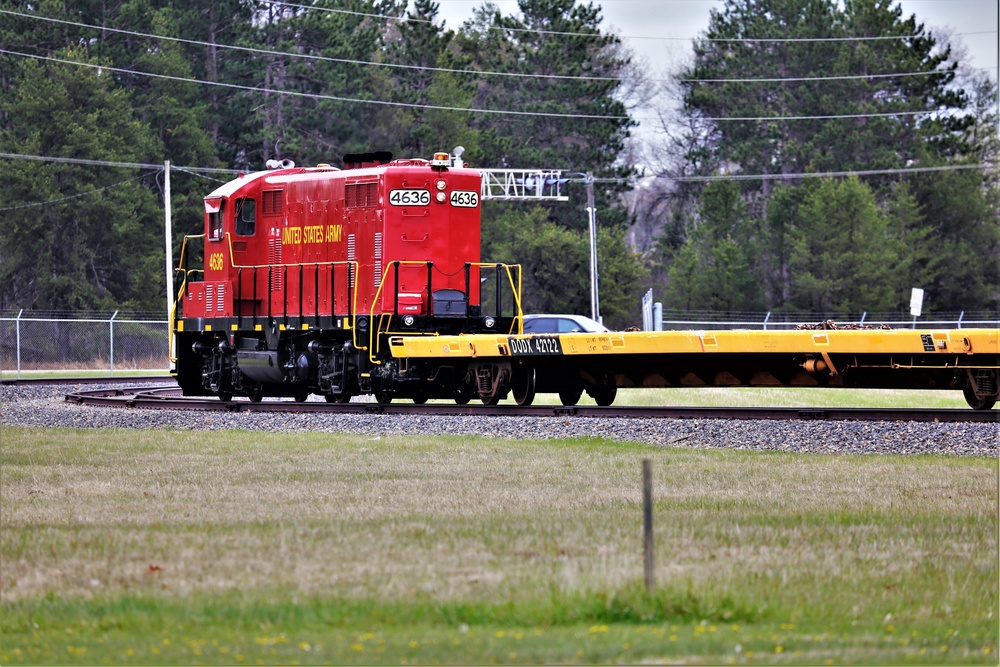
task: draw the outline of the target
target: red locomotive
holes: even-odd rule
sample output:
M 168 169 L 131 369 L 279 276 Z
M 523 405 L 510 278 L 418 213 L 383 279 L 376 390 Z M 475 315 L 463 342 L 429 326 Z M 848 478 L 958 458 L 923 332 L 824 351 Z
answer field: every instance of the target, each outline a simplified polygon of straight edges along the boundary
M 243 176 L 220 187 L 205 198 L 205 234 L 185 239 L 174 325 L 177 380 L 187 395 L 249 396 L 254 401 L 266 396 L 292 396 L 303 402 L 313 392 L 332 402 L 347 402 L 352 396 L 371 392 L 382 402 L 401 395 L 421 402 L 429 398 L 451 398 L 464 403 L 479 394 L 482 377 L 468 377 L 469 370 L 435 369 L 434 377 L 409 377 L 389 355 L 388 336 L 406 334 L 510 333 L 520 321 L 519 266 L 480 263 L 480 172 L 453 164 L 448 153 L 437 153 L 431 161 L 416 159 L 393 160 L 391 154 L 381 152 L 344 156 L 344 170 L 325 165 L 298 169 L 291 162 L 269 163 L 269 170 Z M 201 238 L 204 244 L 204 269 L 187 269 L 188 241 Z

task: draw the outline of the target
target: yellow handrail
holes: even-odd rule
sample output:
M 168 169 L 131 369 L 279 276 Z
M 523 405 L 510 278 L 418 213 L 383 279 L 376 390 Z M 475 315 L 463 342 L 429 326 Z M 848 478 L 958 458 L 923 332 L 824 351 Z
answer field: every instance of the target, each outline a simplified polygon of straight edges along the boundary
M 378 358 L 379 348 L 378 333 L 382 331 L 383 322 L 386 322 L 385 329 L 385 334 L 400 333 L 406 333 L 412 335 L 440 335 L 435 332 L 424 333 L 418 332 L 393 332 L 389 330 L 393 313 L 381 313 L 376 327 L 375 322 L 375 310 L 389 274 L 388 269 L 383 276 L 375 295 L 369 313 L 369 347 L 369 361 L 374 364 L 382 364 Z M 469 264 L 470 267 L 485 268 L 503 267 L 506 276 L 513 293 L 517 312 L 512 326 L 516 325 L 519 333 L 521 332 L 523 315 L 520 298 L 521 284 L 521 273 L 518 269 L 516 285 L 511 269 L 515 267 L 520 269 L 520 265 L 513 265 L 496 263 L 478 262 Z M 428 265 L 428 261 L 408 260 L 394 260 L 388 263 L 394 270 L 398 270 L 396 265 L 406 265 L 424 267 Z
M 389 328 L 393 317 L 393 313 L 381 313 L 378 322 L 375 321 L 375 310 L 390 272 L 386 271 L 376 291 L 369 313 L 369 335 L 368 346 L 362 347 L 359 343 L 357 332 L 357 289 L 352 289 L 349 319 L 353 345 L 358 349 L 368 350 L 370 361 L 375 364 L 382 363 L 376 358 L 379 351 L 377 334 L 385 328 L 385 333 L 390 333 Z M 519 265 L 481 262 L 469 263 L 469 267 L 492 268 L 502 267 L 513 294 L 516 310 L 516 314 L 508 333 L 523 333 L 523 313 L 520 296 L 522 287 L 522 276 Z M 356 260 L 341 261 L 305 262 L 250 265 L 238 264 L 233 261 L 232 236 L 227 231 L 225 235 L 228 248 L 231 267 L 237 269 L 264 269 L 330 266 L 349 266 L 348 281 L 353 273 L 356 281 L 359 272 L 359 264 Z M 197 235 L 186 235 L 183 240 L 179 263 L 177 270 L 184 273 L 184 278 L 169 314 L 171 336 L 168 352 L 170 361 L 176 362 L 173 336 L 176 324 L 176 313 L 188 286 L 190 274 L 195 273 L 198 269 L 183 271 L 188 240 L 207 238 L 205 233 Z M 398 265 L 426 267 L 429 262 L 417 260 L 395 260 L 388 263 L 394 271 L 398 271 Z M 516 281 L 512 272 L 516 267 Z M 331 295 L 331 304 L 336 296 Z M 423 335 L 437 335 L 435 332 Z

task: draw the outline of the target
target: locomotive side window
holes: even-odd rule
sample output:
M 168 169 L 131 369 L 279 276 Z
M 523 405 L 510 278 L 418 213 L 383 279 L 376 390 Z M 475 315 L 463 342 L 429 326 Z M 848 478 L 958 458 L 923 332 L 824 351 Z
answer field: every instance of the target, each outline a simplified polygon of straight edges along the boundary
M 255 231 L 256 205 L 255 200 L 251 198 L 243 198 L 236 201 L 236 215 L 235 234 L 242 236 L 252 236 Z
M 210 240 L 221 240 L 223 232 L 223 224 L 224 202 L 220 200 L 217 202 L 206 201 L 206 209 L 209 218 L 208 231 L 208 236 Z

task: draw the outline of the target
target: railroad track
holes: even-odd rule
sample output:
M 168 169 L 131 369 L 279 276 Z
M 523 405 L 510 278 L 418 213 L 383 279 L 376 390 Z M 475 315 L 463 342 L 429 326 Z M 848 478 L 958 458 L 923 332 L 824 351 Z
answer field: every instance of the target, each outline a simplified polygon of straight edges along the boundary
M 0 381 L 0 386 L 15 386 L 20 385 L 24 386 L 43 385 L 75 385 L 98 384 L 106 385 L 113 384 L 140 384 L 167 383 L 176 384 L 175 378 L 167 375 L 151 375 L 147 376 L 91 377 L 69 378 L 33 378 L 7 379 Z
M 413 404 L 409 403 L 381 404 L 374 402 L 356 402 L 341 404 L 310 401 L 300 403 L 289 400 L 270 400 L 258 402 L 243 400 L 220 401 L 216 398 L 183 397 L 178 387 L 151 386 L 126 388 L 104 388 L 67 394 L 64 401 L 82 405 L 138 409 L 161 409 L 227 412 L 267 412 L 450 416 L 519 416 L 542 417 L 712 419 L 757 420 L 898 421 L 927 422 L 967 422 L 994 423 L 1000 421 L 1000 411 L 981 411 L 966 409 L 854 408 L 709 407 L 591 406 L 534 405 L 527 407 L 513 405 L 493 406 L 474 404 L 462 405 L 443 403 Z

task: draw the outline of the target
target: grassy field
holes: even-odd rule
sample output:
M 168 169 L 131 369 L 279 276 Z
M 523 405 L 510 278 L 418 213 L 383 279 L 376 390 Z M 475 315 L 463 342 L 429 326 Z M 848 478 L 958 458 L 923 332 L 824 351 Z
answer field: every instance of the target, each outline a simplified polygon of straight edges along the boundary
M 828 456 L 660 448 L 595 440 L 523 441 L 449 437 L 391 438 L 304 433 L 41 430 L 4 427 L 0 431 L 0 664 L 404 664 L 577 663 L 998 664 L 998 461 L 950 457 Z M 648 594 L 643 582 L 641 460 L 653 461 L 656 589 Z

